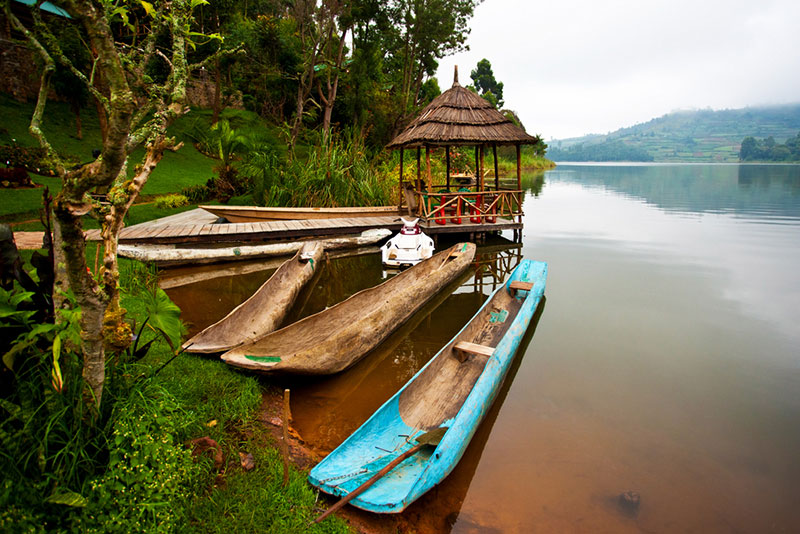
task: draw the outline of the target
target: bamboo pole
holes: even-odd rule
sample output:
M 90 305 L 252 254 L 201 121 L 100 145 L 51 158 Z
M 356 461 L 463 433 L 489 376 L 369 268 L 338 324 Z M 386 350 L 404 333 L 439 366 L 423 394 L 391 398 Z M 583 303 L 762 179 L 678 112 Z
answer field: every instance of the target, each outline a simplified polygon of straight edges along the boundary
M 485 190 L 484 171 L 484 148 L 482 144 L 479 148 L 479 177 L 480 190 L 483 191 Z
M 516 160 L 517 182 L 517 190 L 521 192 L 521 146 L 518 142 L 516 145 Z M 522 222 L 521 208 L 522 204 L 522 193 L 520 192 L 516 194 L 518 195 L 517 202 L 520 213 L 518 222 Z
M 433 192 L 431 172 L 430 151 L 430 146 L 426 145 L 426 177 L 428 193 L 428 198 L 427 207 L 429 214 L 431 207 L 431 196 Z
M 446 154 L 446 185 L 448 192 L 450 189 L 450 179 L 451 169 L 450 150 L 450 146 L 445 146 Z
M 417 185 L 417 190 L 421 190 L 421 147 L 418 146 L 417 149 L 416 159 L 417 163 L 417 181 L 416 179 Z
M 497 158 L 497 145 L 495 144 L 492 146 L 493 150 L 494 166 L 495 180 L 495 184 L 496 190 L 500 190 L 499 183 L 498 161 Z
M 402 207 L 404 197 L 403 190 L 403 180 L 404 170 L 403 166 L 404 160 L 404 149 L 402 146 L 400 149 L 400 158 L 399 181 L 399 202 L 398 209 L 399 211 Z

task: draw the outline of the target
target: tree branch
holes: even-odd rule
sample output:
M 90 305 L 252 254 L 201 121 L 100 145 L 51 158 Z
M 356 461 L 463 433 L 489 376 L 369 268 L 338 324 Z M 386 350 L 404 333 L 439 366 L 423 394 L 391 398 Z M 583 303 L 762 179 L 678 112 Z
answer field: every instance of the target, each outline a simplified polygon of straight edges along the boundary
M 57 173 L 62 176 L 67 172 L 60 157 L 49 142 L 41 129 L 41 123 L 46 105 L 50 78 L 55 69 L 55 64 L 50 55 L 31 31 L 26 28 L 10 10 L 9 1 L 4 4 L 4 10 L 7 18 L 15 29 L 21 32 L 43 60 L 44 65 L 40 81 L 40 85 L 35 108 L 29 127 L 29 131 L 44 149 L 55 164 Z M 38 5 L 33 8 L 38 10 Z

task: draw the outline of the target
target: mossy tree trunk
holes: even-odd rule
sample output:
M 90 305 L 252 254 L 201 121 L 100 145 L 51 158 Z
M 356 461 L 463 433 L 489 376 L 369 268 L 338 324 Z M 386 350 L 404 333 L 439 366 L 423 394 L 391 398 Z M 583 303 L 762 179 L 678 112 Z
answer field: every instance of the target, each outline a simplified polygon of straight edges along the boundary
M 75 69 L 61 51 L 40 16 L 38 6 L 31 11 L 36 25 L 36 33 L 29 32 L 5 4 L 6 15 L 17 30 L 23 33 L 42 59 L 44 65 L 39 96 L 29 129 L 55 162 L 64 185 L 53 203 L 67 280 L 81 309 L 81 347 L 86 401 L 97 408 L 101 402 L 105 375 L 104 320 L 124 321 L 119 308 L 117 244 L 124 217 L 166 150 L 176 150 L 182 145 L 167 137 L 167 127 L 186 110 L 186 82 L 191 69 L 186 60 L 187 41 L 191 25 L 191 0 L 178 0 L 145 9 L 138 2 L 110 4 L 104 2 L 71 0 L 61 4 L 82 28 L 96 61 L 89 76 Z M 102 108 L 106 118 L 106 127 L 100 157 L 76 169 L 67 170 L 40 128 L 44 115 L 50 76 L 56 61 L 68 68 L 85 83 Z M 93 275 L 87 265 L 82 218 L 94 207 L 100 210 L 104 256 L 101 271 Z M 121 8 L 131 17 L 146 18 L 151 31 L 133 46 L 124 44 L 130 37 L 123 25 L 114 24 L 120 34 L 112 31 L 112 10 Z M 157 85 L 144 74 L 146 65 L 158 55 L 169 64 L 171 71 L 165 82 Z M 97 187 L 108 188 L 109 207 L 93 206 L 89 193 Z M 129 157 L 141 145 L 145 146 L 145 157 L 128 179 Z M 172 38 L 170 50 L 156 49 L 156 34 L 168 31 Z M 93 82 L 96 76 L 104 81 L 100 90 Z

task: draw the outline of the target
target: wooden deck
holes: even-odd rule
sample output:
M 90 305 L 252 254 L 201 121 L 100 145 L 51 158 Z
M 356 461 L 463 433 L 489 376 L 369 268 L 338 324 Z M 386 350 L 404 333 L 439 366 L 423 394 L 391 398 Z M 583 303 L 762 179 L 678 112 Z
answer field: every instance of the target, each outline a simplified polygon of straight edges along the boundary
M 216 223 L 217 217 L 204 210 L 197 209 L 125 228 L 120 232 L 119 242 L 127 243 L 166 244 L 235 243 L 290 240 L 299 238 L 343 234 L 356 234 L 372 228 L 385 228 L 398 232 L 402 224 L 400 217 L 394 216 L 275 221 L 254 223 Z M 497 222 L 477 224 L 468 222 L 461 224 L 448 223 L 442 226 L 432 221 L 420 223 L 423 232 L 433 235 L 444 233 L 481 233 L 509 229 L 521 229 L 523 224 L 507 219 L 498 218 Z M 100 240 L 99 230 L 91 230 L 86 233 L 87 240 Z

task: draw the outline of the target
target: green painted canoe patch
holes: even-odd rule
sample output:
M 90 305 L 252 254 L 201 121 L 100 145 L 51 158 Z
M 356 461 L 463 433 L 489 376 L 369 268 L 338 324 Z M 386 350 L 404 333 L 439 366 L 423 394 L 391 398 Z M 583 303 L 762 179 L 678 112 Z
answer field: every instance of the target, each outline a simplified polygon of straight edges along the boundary
M 281 361 L 281 357 L 277 356 L 265 356 L 245 355 L 245 359 L 246 358 L 252 361 L 266 363 L 278 363 Z
M 491 312 L 490 317 L 490 323 L 501 323 L 505 322 L 505 321 L 508 316 L 508 311 L 504 309 L 496 312 Z

